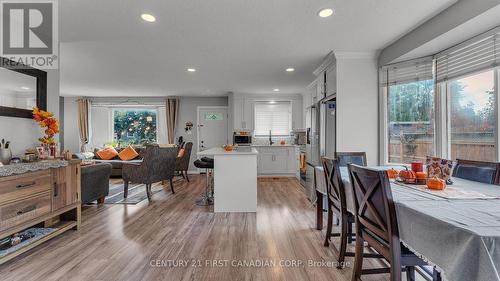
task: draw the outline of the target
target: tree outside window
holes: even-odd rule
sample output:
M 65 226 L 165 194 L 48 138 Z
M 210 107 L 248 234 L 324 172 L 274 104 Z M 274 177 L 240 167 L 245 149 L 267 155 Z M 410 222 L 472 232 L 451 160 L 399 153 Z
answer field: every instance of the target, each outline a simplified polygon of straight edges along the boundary
M 409 163 L 416 160 L 424 160 L 426 156 L 434 154 L 434 136 L 435 132 L 434 117 L 434 84 L 433 80 L 425 80 L 408 83 L 389 86 L 388 91 L 388 127 L 389 141 L 388 145 L 389 157 L 389 162 L 398 163 Z
M 113 109 L 114 131 L 114 140 L 116 145 L 121 146 L 126 146 L 131 144 L 138 145 L 144 145 L 150 143 L 157 143 L 157 111 L 148 109 L 129 109 Z

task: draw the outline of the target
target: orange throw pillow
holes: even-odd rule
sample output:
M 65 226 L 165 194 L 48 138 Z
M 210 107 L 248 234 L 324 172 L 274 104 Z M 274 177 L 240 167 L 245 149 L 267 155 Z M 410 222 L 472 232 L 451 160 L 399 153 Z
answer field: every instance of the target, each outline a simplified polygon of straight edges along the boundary
M 178 156 L 176 157 L 180 158 L 184 156 L 185 150 L 184 148 L 181 148 L 178 153 Z
M 97 152 L 98 156 L 103 160 L 110 160 L 117 156 L 118 154 L 118 152 L 112 147 L 107 147 Z
M 128 146 L 127 148 L 121 151 L 118 155 L 119 158 L 124 161 L 129 161 L 134 159 L 139 155 L 132 146 Z

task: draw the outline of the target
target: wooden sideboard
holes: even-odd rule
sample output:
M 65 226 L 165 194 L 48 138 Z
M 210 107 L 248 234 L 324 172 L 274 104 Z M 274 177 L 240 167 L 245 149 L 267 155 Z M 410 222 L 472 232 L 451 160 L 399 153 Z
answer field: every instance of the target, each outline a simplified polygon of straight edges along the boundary
M 10 236 L 32 227 L 42 227 L 56 229 L 53 232 L 19 249 L 0 258 L 0 265 L 5 262 L 70 229 L 79 229 L 81 222 L 80 177 L 80 160 L 70 160 L 67 166 L 58 168 L 53 168 L 4 177 L 0 177 L 0 239 Z

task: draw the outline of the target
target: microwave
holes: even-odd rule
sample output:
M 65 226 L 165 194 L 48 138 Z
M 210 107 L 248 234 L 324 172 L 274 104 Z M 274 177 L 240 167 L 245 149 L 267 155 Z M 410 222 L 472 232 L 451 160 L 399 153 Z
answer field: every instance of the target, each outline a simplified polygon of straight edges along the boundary
M 250 146 L 252 142 L 252 137 L 249 135 L 244 135 L 234 134 L 233 137 L 233 145 L 246 146 Z

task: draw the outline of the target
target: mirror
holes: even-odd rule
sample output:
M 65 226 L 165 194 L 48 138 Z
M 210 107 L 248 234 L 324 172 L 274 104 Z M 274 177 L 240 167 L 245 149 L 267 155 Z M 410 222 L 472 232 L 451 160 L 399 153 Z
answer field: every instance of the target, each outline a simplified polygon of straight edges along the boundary
M 32 118 L 32 109 L 35 105 L 42 110 L 46 110 L 47 98 L 46 94 L 47 90 L 46 72 L 9 61 L 1 57 L 2 61 L 2 67 L 0 67 L 0 116 L 5 116 L 27 118 Z
M 25 75 L 21 73 L 9 70 L 4 68 L 0 68 L 0 106 L 14 108 L 31 110 L 36 104 L 36 77 Z

